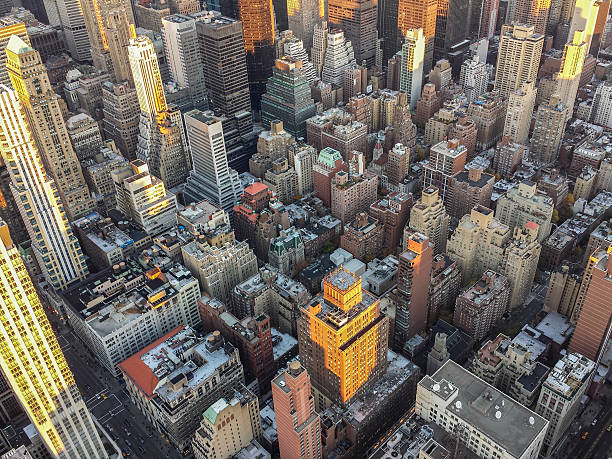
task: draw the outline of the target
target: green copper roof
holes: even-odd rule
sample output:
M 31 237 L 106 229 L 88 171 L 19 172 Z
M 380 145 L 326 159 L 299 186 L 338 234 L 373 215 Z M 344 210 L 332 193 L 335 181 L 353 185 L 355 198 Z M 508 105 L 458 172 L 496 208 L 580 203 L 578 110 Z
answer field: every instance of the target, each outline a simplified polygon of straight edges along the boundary
M 221 398 L 207 409 L 204 413 L 204 416 L 214 425 L 217 417 L 223 410 L 229 406 L 227 402 L 224 398 Z
M 330 147 L 325 147 L 327 148 L 322 149 L 319 154 L 318 161 L 324 165 L 330 168 L 334 168 L 336 160 L 342 159 L 340 152 Z

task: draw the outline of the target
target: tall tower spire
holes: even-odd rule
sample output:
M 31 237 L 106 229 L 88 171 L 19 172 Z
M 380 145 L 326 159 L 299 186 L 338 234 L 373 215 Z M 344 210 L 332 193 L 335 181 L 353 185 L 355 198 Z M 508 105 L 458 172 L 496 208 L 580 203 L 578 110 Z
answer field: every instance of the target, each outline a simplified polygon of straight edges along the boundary
M 82 172 L 80 164 L 70 141 L 59 104 L 57 95 L 52 89 L 46 69 L 41 60 L 39 53 L 28 45 L 20 38 L 14 35 L 10 39 L 6 49 L 7 57 L 7 68 L 12 85 L 18 95 L 26 123 L 24 127 L 35 143 L 37 152 L 42 160 L 47 172 L 54 181 L 69 219 L 74 220 L 91 212 L 96 205 L 91 197 Z
M 7 224 L 0 219 L 0 368 L 50 453 L 56 458 L 67 459 L 87 458 L 91 459 L 106 458 L 107 454 L 90 415 L 77 388 L 72 374 L 49 323 L 30 277 L 16 247 L 12 242 Z M 9 135 L 3 130 L 0 137 L 3 144 L 8 136 L 17 137 L 21 134 Z M 3 92 L 1 101 L 5 102 L 9 93 Z

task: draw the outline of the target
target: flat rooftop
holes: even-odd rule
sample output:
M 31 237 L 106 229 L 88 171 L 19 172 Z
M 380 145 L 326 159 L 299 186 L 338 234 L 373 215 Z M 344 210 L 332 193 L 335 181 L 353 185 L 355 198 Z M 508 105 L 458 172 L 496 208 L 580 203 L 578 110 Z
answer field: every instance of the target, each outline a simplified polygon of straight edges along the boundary
M 440 369 L 430 376 L 426 376 L 419 382 L 419 386 L 439 396 L 443 399 L 452 401 L 447 407 L 447 411 L 479 430 L 499 444 L 515 457 L 521 457 L 526 449 L 532 444 L 534 440 L 548 425 L 548 421 L 488 384 L 451 360 L 449 360 Z M 533 419 L 532 425 L 529 419 Z

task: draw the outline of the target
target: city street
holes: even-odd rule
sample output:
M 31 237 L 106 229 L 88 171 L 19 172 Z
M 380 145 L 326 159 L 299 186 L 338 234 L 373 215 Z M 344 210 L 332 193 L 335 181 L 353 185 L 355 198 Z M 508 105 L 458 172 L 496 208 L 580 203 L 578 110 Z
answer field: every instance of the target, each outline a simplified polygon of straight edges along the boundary
M 139 413 L 120 382 L 105 369 L 96 364 L 88 350 L 76 336 L 70 328 L 57 322 L 53 324 L 57 334 L 58 340 L 73 373 L 77 384 L 90 411 L 112 436 L 126 456 L 138 458 L 166 458 L 177 459 L 183 457 L 176 449 L 169 444 L 144 416 Z

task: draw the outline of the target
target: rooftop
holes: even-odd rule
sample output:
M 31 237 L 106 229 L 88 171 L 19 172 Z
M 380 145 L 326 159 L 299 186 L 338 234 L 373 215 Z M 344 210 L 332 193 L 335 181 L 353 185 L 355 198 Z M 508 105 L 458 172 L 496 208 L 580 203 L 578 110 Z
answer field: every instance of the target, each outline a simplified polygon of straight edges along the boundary
M 480 379 L 450 359 L 435 373 L 431 376 L 426 376 L 419 382 L 419 386 L 437 396 L 448 403 L 446 410 L 483 433 L 505 449 L 514 457 L 522 457 L 524 452 L 533 442 L 538 435 L 548 427 L 548 421 Z
M 589 359 L 577 353 L 572 353 L 559 360 L 551 371 L 544 383 L 545 386 L 566 398 L 571 398 L 587 380 L 595 369 L 595 363 Z
M 561 345 L 565 343 L 573 333 L 574 328 L 565 317 L 558 313 L 553 311 L 548 313 L 540 322 L 536 327 L 537 330 L 549 338 L 554 342 Z

